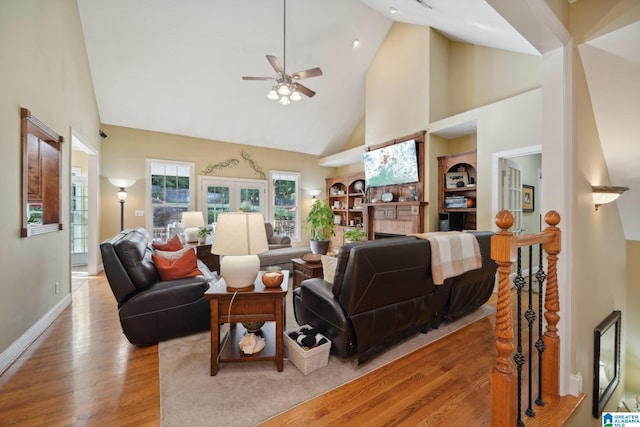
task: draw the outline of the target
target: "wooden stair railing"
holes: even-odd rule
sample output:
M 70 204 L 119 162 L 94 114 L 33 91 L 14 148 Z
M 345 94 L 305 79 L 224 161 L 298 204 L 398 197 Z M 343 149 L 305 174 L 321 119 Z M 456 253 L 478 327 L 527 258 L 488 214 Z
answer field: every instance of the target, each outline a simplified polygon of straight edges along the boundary
M 559 360 L 560 339 L 557 333 L 559 305 L 557 271 L 557 257 L 560 251 L 560 231 L 557 226 L 560 221 L 560 215 L 554 211 L 549 211 L 544 218 L 547 228 L 541 233 L 515 236 L 510 230 L 514 221 L 513 216 L 508 210 L 502 210 L 496 215 L 495 222 L 500 229 L 492 238 L 491 247 L 491 255 L 498 265 L 499 281 L 495 331 L 496 337 L 495 345 L 498 353 L 496 363 L 491 374 L 491 427 L 515 427 L 523 424 L 518 414 L 517 380 L 514 373 L 512 356 L 514 352 L 510 282 L 511 266 L 516 260 L 520 248 L 540 244 L 547 254 L 547 285 L 545 291 L 544 317 L 547 323 L 542 340 L 544 344 L 540 371 L 542 376 L 541 384 L 543 400 L 559 398 Z

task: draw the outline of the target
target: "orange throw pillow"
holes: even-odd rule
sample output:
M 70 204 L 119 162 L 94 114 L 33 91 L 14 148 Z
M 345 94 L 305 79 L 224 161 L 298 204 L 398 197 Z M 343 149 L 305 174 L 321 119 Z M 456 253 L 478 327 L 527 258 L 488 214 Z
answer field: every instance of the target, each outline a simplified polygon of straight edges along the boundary
M 152 254 L 152 258 L 159 273 L 161 280 L 165 281 L 188 277 L 192 277 L 202 275 L 202 273 L 197 267 L 197 258 L 194 250 L 189 250 L 181 257 L 175 260 L 170 260 L 154 254 Z
M 174 252 L 175 251 L 181 250 L 184 246 L 177 235 L 176 235 L 165 243 L 153 243 L 153 248 L 157 250 Z

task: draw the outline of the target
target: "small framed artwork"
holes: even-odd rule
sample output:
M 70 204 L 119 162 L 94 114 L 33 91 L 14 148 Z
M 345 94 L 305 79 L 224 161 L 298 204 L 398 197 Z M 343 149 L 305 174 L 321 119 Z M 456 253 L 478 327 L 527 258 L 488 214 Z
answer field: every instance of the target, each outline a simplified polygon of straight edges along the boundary
M 535 190 L 534 186 L 526 185 L 523 184 L 522 189 L 522 208 L 523 212 L 528 213 L 532 213 L 535 209 L 535 200 L 534 198 L 535 194 Z
M 458 171 L 456 172 L 447 172 L 445 175 L 445 188 L 450 189 L 465 187 L 468 185 L 468 176 L 466 172 Z
M 353 209 L 362 209 L 363 205 L 363 199 L 359 197 L 358 198 L 354 198 Z

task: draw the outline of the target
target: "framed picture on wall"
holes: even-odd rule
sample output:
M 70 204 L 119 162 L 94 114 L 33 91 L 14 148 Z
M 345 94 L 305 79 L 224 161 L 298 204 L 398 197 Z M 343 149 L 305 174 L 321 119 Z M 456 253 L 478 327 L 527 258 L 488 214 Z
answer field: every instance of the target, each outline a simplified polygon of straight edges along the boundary
M 534 186 L 522 184 L 522 208 L 523 212 L 528 213 L 532 213 L 535 209 L 535 200 L 534 198 L 535 194 L 535 190 Z

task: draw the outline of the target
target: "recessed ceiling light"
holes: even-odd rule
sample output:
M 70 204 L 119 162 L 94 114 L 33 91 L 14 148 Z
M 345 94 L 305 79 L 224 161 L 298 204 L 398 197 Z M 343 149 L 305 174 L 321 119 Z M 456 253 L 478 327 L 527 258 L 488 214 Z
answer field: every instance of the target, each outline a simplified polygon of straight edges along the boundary
M 389 10 L 389 11 L 391 14 L 395 14 L 399 13 L 399 10 L 394 7 L 390 7 Z
M 358 48 L 360 45 L 360 41 L 358 39 L 354 39 L 352 44 L 354 48 Z

